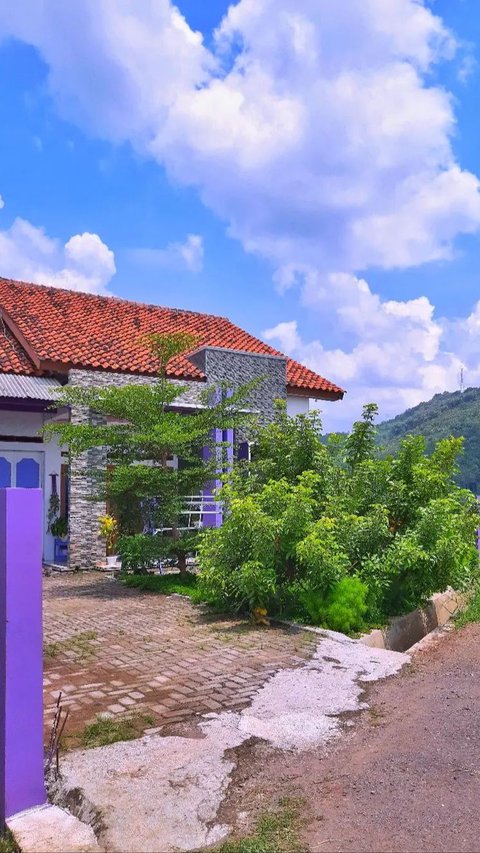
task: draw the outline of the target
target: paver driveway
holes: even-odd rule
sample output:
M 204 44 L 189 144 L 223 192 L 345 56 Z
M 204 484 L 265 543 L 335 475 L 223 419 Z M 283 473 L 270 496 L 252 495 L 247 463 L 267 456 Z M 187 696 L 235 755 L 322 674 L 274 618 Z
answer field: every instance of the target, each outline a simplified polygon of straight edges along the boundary
M 315 646 L 315 636 L 285 628 L 259 629 L 245 622 L 220 618 L 178 596 L 163 596 L 127 589 L 119 582 L 94 572 L 71 575 L 54 575 L 44 579 L 45 706 L 47 733 L 50 728 L 58 693 L 63 692 L 62 702 L 70 711 L 66 733 L 80 732 L 85 723 L 101 712 L 121 715 L 131 711 L 146 713 L 155 719 L 155 725 L 181 722 L 198 713 L 245 707 L 263 682 L 278 669 L 299 666 L 310 656 Z

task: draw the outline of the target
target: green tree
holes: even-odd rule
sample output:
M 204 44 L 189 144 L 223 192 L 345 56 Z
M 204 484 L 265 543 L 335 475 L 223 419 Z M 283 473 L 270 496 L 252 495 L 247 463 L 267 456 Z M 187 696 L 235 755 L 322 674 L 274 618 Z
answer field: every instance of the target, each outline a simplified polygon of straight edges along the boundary
M 279 399 L 275 404 L 275 415 L 273 421 L 262 428 L 254 436 L 251 470 L 260 482 L 283 478 L 292 484 L 302 472 L 316 468 L 316 457 L 324 452 L 321 437 L 322 426 L 319 412 L 313 412 L 292 417 L 288 415 L 285 401 Z
M 230 512 L 222 528 L 208 532 L 199 548 L 200 584 L 208 599 L 226 608 L 267 607 L 272 614 L 287 614 L 340 630 L 359 631 L 366 616 L 371 623 L 385 622 L 388 618 L 424 604 L 428 596 L 449 586 L 459 589 L 470 586 L 479 570 L 475 535 L 479 513 L 474 495 L 454 485 L 463 440 L 452 437 L 439 441 L 428 456 L 422 436 L 410 436 L 403 440 L 397 453 L 381 459 L 375 446 L 375 404 L 368 404 L 349 435 L 321 443 L 318 421 L 309 417 L 291 418 L 279 407 L 274 423 L 260 429 L 256 438 L 256 452 L 246 472 L 232 475 L 223 493 Z
M 374 420 L 378 413 L 378 406 L 374 403 L 369 403 L 364 405 L 361 419 L 353 423 L 352 430 L 345 442 L 345 461 L 353 472 L 358 464 L 372 458 L 375 451 L 375 444 L 376 428 L 374 424 Z
M 186 570 L 185 552 L 193 547 L 192 536 L 184 537 L 180 529 L 185 496 L 199 494 L 206 482 L 217 475 L 225 444 L 214 440 L 214 430 L 232 428 L 244 422 L 247 416 L 240 412 L 252 387 L 247 385 L 233 393 L 225 389 L 207 389 L 202 393 L 200 407 L 186 414 L 173 407 L 188 387 L 167 380 L 166 373 L 169 360 L 191 348 L 196 342 L 192 336 L 180 332 L 164 336 L 150 335 L 146 341 L 158 361 L 158 379 L 148 384 L 83 388 L 66 386 L 62 391 L 62 403 L 74 407 L 83 407 L 103 417 L 88 423 L 49 423 L 47 431 L 58 435 L 61 441 L 69 446 L 72 459 L 93 448 L 103 448 L 108 466 L 102 466 L 96 473 L 98 480 L 97 496 L 107 498 L 118 521 L 121 534 L 138 534 L 146 525 L 158 528 L 170 528 L 172 536 L 161 545 L 177 556 L 180 569 Z M 181 461 L 177 469 L 168 463 L 176 456 Z

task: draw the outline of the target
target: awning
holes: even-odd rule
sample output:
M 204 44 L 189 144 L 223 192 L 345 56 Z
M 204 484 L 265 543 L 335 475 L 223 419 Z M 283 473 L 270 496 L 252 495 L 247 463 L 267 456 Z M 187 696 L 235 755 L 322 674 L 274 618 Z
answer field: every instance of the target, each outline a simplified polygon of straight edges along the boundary
M 53 378 L 47 377 L 42 377 L 24 376 L 12 374 L 0 373 L 0 398 L 40 400 L 41 401 L 48 401 L 57 399 L 57 390 L 62 387 L 59 381 Z

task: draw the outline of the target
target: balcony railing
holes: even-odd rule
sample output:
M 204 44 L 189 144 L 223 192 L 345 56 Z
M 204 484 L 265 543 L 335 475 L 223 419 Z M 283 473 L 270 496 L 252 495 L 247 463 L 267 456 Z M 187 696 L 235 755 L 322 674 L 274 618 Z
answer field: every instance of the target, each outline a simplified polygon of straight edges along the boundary
M 185 496 L 185 502 L 180 514 L 180 523 L 176 529 L 182 531 L 197 530 L 209 525 L 207 521 L 223 514 L 223 502 L 217 499 L 213 496 L 203 495 Z M 173 527 L 159 527 L 152 529 L 152 533 L 162 533 L 171 531 Z

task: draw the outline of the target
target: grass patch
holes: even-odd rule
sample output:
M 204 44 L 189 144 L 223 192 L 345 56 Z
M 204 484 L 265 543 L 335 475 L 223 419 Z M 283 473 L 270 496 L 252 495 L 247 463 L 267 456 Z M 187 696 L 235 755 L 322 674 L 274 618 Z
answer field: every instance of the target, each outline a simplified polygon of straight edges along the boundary
M 301 799 L 284 798 L 280 800 L 278 808 L 267 812 L 260 816 L 251 835 L 237 839 L 228 840 L 215 849 L 217 853 L 301 853 L 304 849 L 299 837 L 300 820 L 300 809 L 303 803 Z
M 120 579 L 127 587 L 155 593 L 169 595 L 175 593 L 188 596 L 196 600 L 198 599 L 197 582 L 197 575 L 192 573 L 188 573 L 181 575 L 177 572 L 163 575 L 126 575 Z
M 96 640 L 97 636 L 96 632 L 92 631 L 88 631 L 73 636 L 63 641 L 56 642 L 45 644 L 43 649 L 45 658 L 53 659 L 62 653 L 73 651 L 78 659 L 85 659 L 91 657 L 95 654 L 95 648 L 92 644 L 92 640 Z
M 480 584 L 477 584 L 471 596 L 465 609 L 460 612 L 455 618 L 455 624 L 457 628 L 463 627 L 467 624 L 474 622 L 480 622 Z
M 80 740 L 80 745 L 86 748 L 93 748 L 112 744 L 116 742 L 132 740 L 141 736 L 145 728 L 153 725 L 155 721 L 151 715 L 138 713 L 136 713 L 120 718 L 112 718 L 98 715 L 95 721 L 87 724 L 79 736 L 76 738 Z
M 7 828 L 5 828 L 4 832 L 0 834 L 0 853 L 20 853 L 20 849 L 17 844 L 11 831 Z

